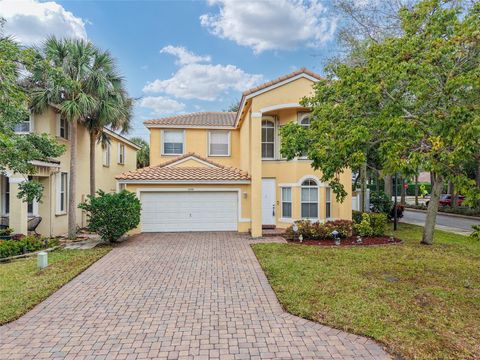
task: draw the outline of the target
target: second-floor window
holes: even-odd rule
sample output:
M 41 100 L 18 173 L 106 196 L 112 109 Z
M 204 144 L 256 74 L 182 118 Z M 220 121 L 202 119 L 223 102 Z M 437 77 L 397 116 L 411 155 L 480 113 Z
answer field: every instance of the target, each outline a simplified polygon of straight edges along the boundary
M 262 151 L 262 159 L 273 159 L 275 152 L 275 126 L 274 121 L 270 120 L 262 120 L 262 135 L 261 139 Z
M 209 156 L 230 156 L 230 131 L 209 131 L 209 147 L 208 152 Z
M 103 149 L 103 166 L 107 166 L 106 167 L 110 166 L 111 150 L 111 145 L 107 143 Z
M 121 164 L 125 164 L 125 145 L 123 144 L 118 144 L 118 163 Z
M 16 124 L 15 123 L 14 131 L 17 133 L 28 133 L 32 131 L 32 115 L 30 115 L 22 121 Z
M 69 124 L 68 120 L 64 117 L 60 117 L 59 122 L 59 135 L 60 137 L 65 139 L 69 139 Z
M 182 155 L 184 151 L 184 130 L 163 130 L 163 143 L 162 154 L 167 155 Z

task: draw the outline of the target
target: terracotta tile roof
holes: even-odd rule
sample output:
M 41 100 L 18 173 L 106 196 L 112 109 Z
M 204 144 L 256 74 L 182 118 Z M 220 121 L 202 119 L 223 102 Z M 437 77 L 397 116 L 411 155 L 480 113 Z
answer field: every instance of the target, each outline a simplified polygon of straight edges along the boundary
M 234 127 L 236 112 L 197 112 L 195 113 L 184 114 L 144 121 L 144 124 L 148 127 L 151 125 L 184 126 L 201 127 L 213 127 L 217 126 L 222 127 Z
M 126 172 L 115 177 L 119 180 L 134 180 L 139 181 L 143 180 L 150 181 L 190 181 L 194 182 L 199 181 L 246 181 L 250 180 L 248 173 L 233 167 L 228 167 L 211 161 L 193 153 L 189 153 L 173 159 L 156 166 L 152 166 L 127 172 Z M 167 166 L 191 157 L 198 159 L 209 164 L 203 167 L 171 167 Z
M 250 89 L 243 92 L 243 96 L 246 96 L 263 89 L 281 82 L 290 78 L 294 77 L 303 73 L 311 76 L 319 80 L 323 79 L 322 78 L 319 74 L 313 72 L 303 67 L 291 73 L 282 76 L 270 81 L 253 88 Z

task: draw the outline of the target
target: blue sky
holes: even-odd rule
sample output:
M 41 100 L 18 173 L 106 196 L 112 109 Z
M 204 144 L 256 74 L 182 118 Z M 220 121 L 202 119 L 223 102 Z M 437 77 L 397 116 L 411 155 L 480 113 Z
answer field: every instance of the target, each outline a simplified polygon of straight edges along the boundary
M 238 1 L 234 0 L 182 1 L 58 1 L 41 2 L 34 0 L 0 0 L 0 15 L 7 19 L 6 31 L 25 44 L 37 43 L 45 36 L 52 33 L 58 36 L 86 37 L 101 48 L 110 50 L 118 62 L 119 68 L 126 80 L 129 93 L 132 97 L 139 98 L 135 105 L 134 127 L 129 136 L 147 136 L 148 132 L 141 122 L 147 119 L 194 111 L 222 111 L 240 98 L 242 90 L 277 77 L 303 66 L 320 73 L 327 59 L 333 56 L 337 50 L 335 38 L 337 19 L 329 7 L 328 2 L 291 0 Z

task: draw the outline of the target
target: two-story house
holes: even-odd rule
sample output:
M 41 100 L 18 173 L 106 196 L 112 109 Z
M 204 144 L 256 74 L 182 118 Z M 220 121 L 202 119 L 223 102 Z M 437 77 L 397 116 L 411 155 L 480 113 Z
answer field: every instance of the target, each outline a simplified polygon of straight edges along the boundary
M 280 156 L 279 129 L 286 123 L 294 121 L 304 126 L 310 126 L 309 110 L 300 105 L 300 100 L 313 92 L 312 85 L 321 77 L 309 70 L 301 69 L 297 71 L 244 92 L 237 112 L 212 112 L 187 114 L 151 120 L 144 123 L 150 132 L 150 167 L 129 172 L 117 176 L 120 187 L 136 192 L 142 203 L 141 223 L 138 231 L 148 232 L 199 231 L 251 231 L 252 237 L 262 236 L 262 228 L 287 227 L 295 220 L 304 219 L 323 221 L 330 219 L 351 219 L 351 195 L 342 203 L 338 203 L 329 187 L 320 181 L 320 173 L 312 169 L 310 161 L 302 157 L 288 162 Z M 351 171 L 339 175 L 346 190 L 351 190 Z
M 22 123 L 18 124 L 15 130 L 20 133 L 46 133 L 56 137 L 58 142 L 66 145 L 66 152 L 58 158 L 52 159 L 47 162 L 38 161 L 32 162 L 37 171 L 30 177 L 40 182 L 44 188 L 41 201 L 27 204 L 17 197 L 19 184 L 29 178 L 25 175 L 8 172 L 0 175 L 0 220 L 2 225 L 8 225 L 16 233 L 27 234 L 28 222 L 42 217 L 36 231 L 45 236 L 55 236 L 65 234 L 68 229 L 68 186 L 70 166 L 69 127 L 69 122 L 59 114 L 58 108 L 51 106 L 48 110 L 39 115 L 32 115 Z M 117 191 L 115 176 L 123 172 L 136 169 L 136 153 L 139 147 L 125 138 L 105 128 L 110 144 L 104 148 L 99 144 L 96 145 L 96 188 L 109 192 Z M 83 201 L 89 193 L 89 135 L 87 130 L 80 122 L 77 132 L 77 203 Z M 77 215 L 78 226 L 82 227 L 86 225 L 86 215 L 78 208 Z

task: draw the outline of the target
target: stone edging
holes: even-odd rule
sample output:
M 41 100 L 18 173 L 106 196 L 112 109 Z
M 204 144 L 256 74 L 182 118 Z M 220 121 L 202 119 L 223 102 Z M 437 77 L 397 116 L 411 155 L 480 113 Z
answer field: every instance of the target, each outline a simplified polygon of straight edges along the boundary
M 480 217 L 476 216 L 472 216 L 459 214 L 450 213 L 439 211 L 438 210 L 437 215 L 442 215 L 454 217 L 467 219 L 476 220 L 480 221 Z M 405 210 L 423 213 L 426 213 L 427 211 L 422 209 L 418 209 L 412 208 L 406 206 L 405 209 Z
M 23 254 L 0 259 L 0 263 L 5 262 L 9 262 L 9 261 L 23 258 L 30 257 L 36 255 L 40 252 L 50 252 L 55 250 L 61 247 L 61 245 L 58 245 L 47 249 L 37 250 L 39 251 Z

